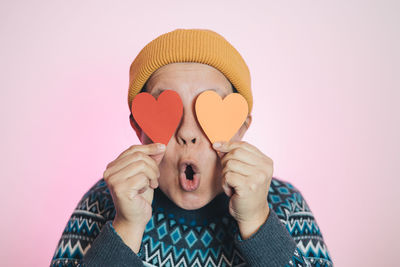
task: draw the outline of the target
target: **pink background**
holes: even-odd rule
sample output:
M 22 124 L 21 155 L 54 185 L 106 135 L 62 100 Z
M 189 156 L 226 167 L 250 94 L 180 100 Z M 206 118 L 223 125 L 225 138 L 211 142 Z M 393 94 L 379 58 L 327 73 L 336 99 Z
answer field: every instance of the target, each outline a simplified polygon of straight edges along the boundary
M 48 266 L 69 217 L 83 194 L 101 177 L 106 165 L 132 144 L 139 143 L 128 122 L 127 90 L 129 65 L 142 47 L 158 35 L 177 28 L 209 28 L 220 33 L 240 51 L 250 67 L 254 97 L 253 123 L 245 138 L 274 160 L 274 176 L 290 181 L 301 190 L 315 215 L 336 266 L 394 266 L 398 261 L 399 241 L 399 159 L 400 41 L 399 1 L 255 1 L 246 4 L 242 1 L 151 1 L 88 1 L 0 1 L 0 29 L 1 39 L 0 62 L 1 107 L 1 190 L 2 215 L 1 224 L 1 266 Z

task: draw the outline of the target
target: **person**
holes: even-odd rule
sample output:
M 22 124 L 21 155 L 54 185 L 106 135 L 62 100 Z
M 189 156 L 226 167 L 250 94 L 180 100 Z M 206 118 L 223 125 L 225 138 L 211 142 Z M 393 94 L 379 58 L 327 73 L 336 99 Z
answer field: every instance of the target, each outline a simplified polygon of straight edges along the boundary
M 130 111 L 133 98 L 140 92 L 148 92 L 156 98 L 165 90 L 174 90 L 181 98 L 183 106 L 182 119 L 167 145 L 152 142 L 130 113 L 130 123 L 141 143 L 129 147 L 107 165 L 102 178 L 95 183 L 80 200 L 66 225 L 51 261 L 51 266 L 334 266 L 321 231 L 306 201 L 298 189 L 289 182 L 273 176 L 273 161 L 254 145 L 242 140 L 252 121 L 251 113 L 253 102 L 249 69 L 238 51 L 221 35 L 211 30 L 201 29 L 177 29 L 159 36 L 146 45 L 131 64 L 128 95 L 128 104 Z M 211 143 L 196 119 L 194 105 L 196 97 L 205 90 L 213 90 L 223 98 L 231 93 L 239 93 L 246 99 L 249 109 L 248 115 L 242 126 L 229 141 Z

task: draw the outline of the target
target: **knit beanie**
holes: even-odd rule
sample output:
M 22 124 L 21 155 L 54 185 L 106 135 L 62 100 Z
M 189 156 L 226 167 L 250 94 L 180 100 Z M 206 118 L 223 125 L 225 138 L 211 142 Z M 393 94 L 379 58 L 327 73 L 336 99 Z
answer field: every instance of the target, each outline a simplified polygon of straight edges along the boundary
M 248 104 L 250 113 L 252 109 L 252 102 L 251 81 L 249 69 L 244 60 L 237 50 L 223 37 L 219 34 L 213 31 L 204 29 L 176 29 L 176 30 L 163 34 L 153 40 L 142 49 L 132 63 L 130 67 L 129 79 L 128 102 L 129 110 L 131 110 L 131 104 L 135 95 L 139 93 L 151 75 L 158 69 L 163 66 L 171 63 L 184 62 L 195 62 L 209 65 L 220 71 L 232 84 L 236 89 L 246 100 Z

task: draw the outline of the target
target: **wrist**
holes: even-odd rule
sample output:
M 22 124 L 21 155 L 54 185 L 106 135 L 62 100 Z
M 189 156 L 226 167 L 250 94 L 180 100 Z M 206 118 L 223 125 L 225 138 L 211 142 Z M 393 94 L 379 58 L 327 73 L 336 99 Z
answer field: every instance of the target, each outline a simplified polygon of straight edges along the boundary
M 257 219 L 249 221 L 238 222 L 238 224 L 240 235 L 243 240 L 245 240 L 249 238 L 257 232 L 261 226 L 265 223 L 268 218 L 269 214 L 269 208 L 268 206 L 267 210 L 264 215 L 261 216 Z
M 140 249 L 143 235 L 145 228 L 145 226 L 141 225 L 130 224 L 121 222 L 115 219 L 112 223 L 113 228 L 114 228 L 117 233 L 121 238 L 126 245 L 132 249 L 137 255 Z

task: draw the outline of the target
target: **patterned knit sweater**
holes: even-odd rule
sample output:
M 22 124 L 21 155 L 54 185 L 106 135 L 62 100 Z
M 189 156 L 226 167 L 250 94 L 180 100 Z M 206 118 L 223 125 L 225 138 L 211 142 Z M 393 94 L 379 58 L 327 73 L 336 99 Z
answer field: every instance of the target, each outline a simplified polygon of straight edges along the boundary
M 157 187 L 154 192 L 152 216 L 145 229 L 140 250 L 137 254 L 126 245 L 111 224 L 115 213 L 112 197 L 103 178 L 95 183 L 79 202 L 66 225 L 51 261 L 50 266 L 198 266 L 334 266 L 321 232 L 309 207 L 299 190 L 289 183 L 273 177 L 267 199 L 270 209 L 270 213 L 265 223 L 248 239 L 242 241 L 236 220 L 229 213 L 229 197 L 222 193 L 202 208 L 195 210 L 185 210 L 176 205 Z

